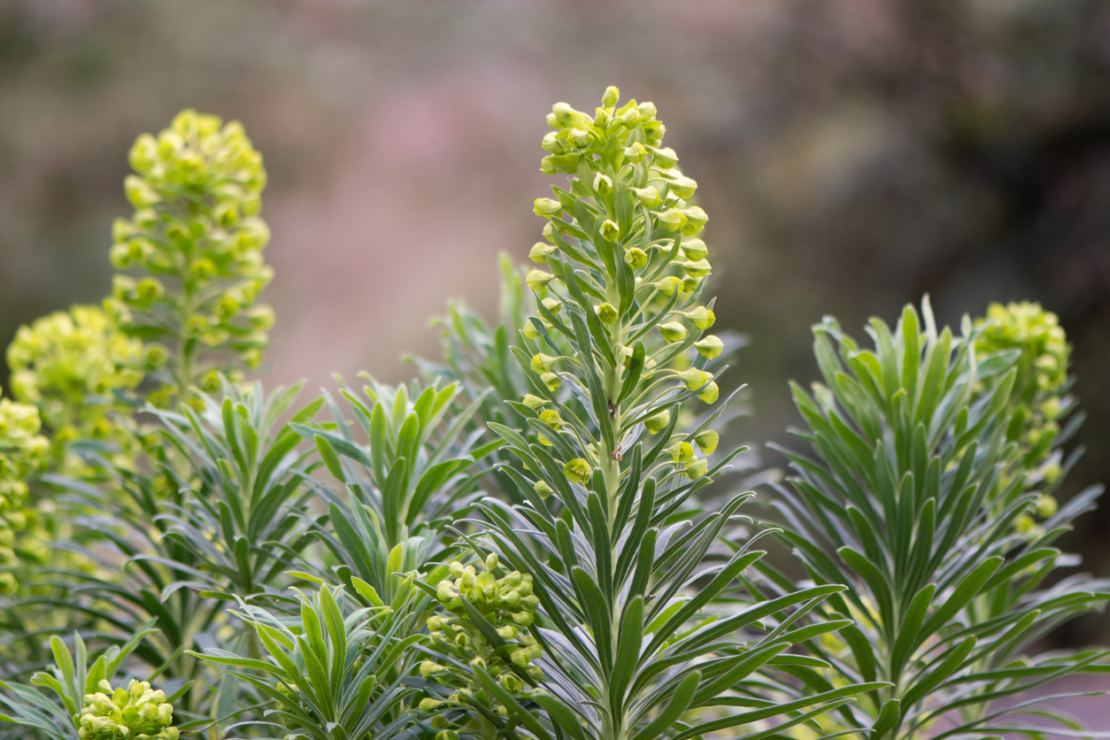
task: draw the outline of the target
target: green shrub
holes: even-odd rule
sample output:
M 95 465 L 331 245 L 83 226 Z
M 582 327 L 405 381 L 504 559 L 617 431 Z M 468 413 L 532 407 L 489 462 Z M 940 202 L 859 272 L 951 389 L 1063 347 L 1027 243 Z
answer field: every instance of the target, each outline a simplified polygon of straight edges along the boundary
M 240 126 L 186 110 L 159 136 L 138 138 L 124 189 L 136 212 L 113 226 L 112 262 L 120 271 L 104 309 L 77 306 L 21 328 L 8 353 L 15 402 L 0 398 L 0 601 L 3 617 L 0 736 L 78 740 L 176 740 L 179 734 L 331 740 L 688 740 L 706 737 L 806 739 L 868 734 L 871 740 L 1085 733 L 1019 693 L 1069 673 L 1110 672 L 1105 649 L 1026 655 L 1047 631 L 1110 600 L 1109 584 L 1078 575 L 1047 579 L 1075 562 L 1051 546 L 1102 492 L 1097 486 L 1058 503 L 1058 488 L 1079 455 L 1063 447 L 1082 419 L 1069 391 L 1067 340 L 1053 315 L 1032 304 L 992 305 L 985 316 L 939 332 L 926 299 L 920 313 L 908 306 L 894 329 L 872 320 L 873 349 L 862 348 L 830 318 L 817 326 L 815 352 L 825 383 L 793 390 L 812 455 L 786 451 L 794 473 L 767 493 L 781 521 L 760 523 L 740 512 L 753 496 L 734 475 L 752 464 L 724 427 L 744 409 L 742 388 L 723 398 L 718 383 L 741 340 L 713 329 L 712 262 L 701 232 L 709 221 L 651 103 L 624 102 L 610 87 L 592 115 L 555 104 L 540 169 L 569 179 L 533 205 L 545 224 L 526 271 L 503 258 L 500 321 L 492 325 L 461 303 L 448 307 L 442 361 L 418 360 L 421 378 L 395 387 L 373 381 L 296 406 L 300 388 L 267 392 L 244 373 L 259 367 L 274 314 L 258 298 L 273 275 L 260 256 L 269 234 L 259 215 L 266 171 Z M 807 578 L 793 581 L 756 546 L 790 544 Z

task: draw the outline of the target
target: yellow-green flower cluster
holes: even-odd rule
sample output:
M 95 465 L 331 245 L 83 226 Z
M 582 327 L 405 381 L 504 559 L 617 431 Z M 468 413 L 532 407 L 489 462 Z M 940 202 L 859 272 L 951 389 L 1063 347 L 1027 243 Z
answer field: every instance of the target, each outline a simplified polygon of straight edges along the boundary
M 547 122 L 557 130 L 544 137 L 543 148 L 551 153 L 541 164 L 542 172 L 574 174 L 570 191 L 554 188 L 556 198 L 537 198 L 533 212 L 549 220 L 543 234 L 548 241 L 536 243 L 529 255 L 534 262 L 546 265 L 549 256 L 557 253 L 564 259 L 578 261 L 608 274 L 610 285 L 599 285 L 594 309 L 602 325 L 611 326 L 630 317 L 618 315 L 619 299 L 614 284 L 626 268 L 631 273 L 636 299 L 662 311 L 678 291 L 680 299 L 657 325 L 659 334 L 667 343 L 682 342 L 692 332 L 708 330 L 716 320 L 710 308 L 693 304 L 692 298 L 711 269 L 707 246 L 698 236 L 708 221 L 704 210 L 687 202 L 697 189 L 696 182 L 679 171 L 675 151 L 661 146 L 665 127 L 657 118 L 654 104 L 631 101 L 617 108 L 618 91 L 611 86 L 592 117 L 563 103 L 556 104 Z M 544 292 L 558 276 L 537 268 L 528 275 L 527 282 L 536 292 Z M 718 337 L 707 337 L 693 344 L 700 353 L 712 359 L 723 348 Z
M 136 210 L 131 220 L 118 219 L 113 228 L 112 262 L 118 269 L 142 272 L 142 276 L 117 275 L 109 305 L 125 322 L 151 336 L 168 339 L 174 362 L 170 382 L 179 385 L 197 382 L 218 388 L 218 378 L 207 370 L 227 368 L 229 356 L 251 368 L 259 366 L 273 317 L 270 307 L 257 304 L 259 294 L 272 278 L 272 269 L 263 263 L 262 250 L 269 240 L 269 230 L 259 214 L 266 175 L 260 154 L 253 148 L 239 122 L 222 123 L 219 118 L 186 110 L 156 137 L 144 133 L 131 149 L 130 162 L 136 173 L 125 180 L 125 192 Z M 200 352 L 222 352 L 223 362 L 198 363 Z M 170 387 L 164 392 L 168 397 L 182 389 Z
M 547 220 L 541 241 L 532 246 L 529 257 L 537 265 L 525 279 L 538 298 L 537 315 L 524 330 L 534 391 L 522 400 L 537 416 L 530 420 L 539 442 L 551 447 L 557 441 L 543 428 L 543 424 L 560 434 L 576 454 L 563 456 L 564 474 L 571 483 L 583 483 L 600 469 L 610 496 L 615 495 L 623 453 L 622 444 L 639 421 L 655 434 L 669 423 L 669 414 L 660 414 L 689 392 L 708 405 L 720 398 L 715 376 L 704 368 L 725 349 L 720 337 L 705 334 L 716 323 L 712 303 L 700 299 L 705 279 L 712 273 L 708 247 L 700 236 L 709 218 L 692 200 L 698 184 L 679 169 L 676 152 L 662 144 L 665 131 L 654 105 L 633 100 L 619 105 L 617 88 L 609 87 L 592 116 L 559 102 L 547 119 L 554 131 L 545 136 L 542 146 L 548 153 L 540 167 L 545 174 L 569 174 L 569 189 L 553 187 L 554 197 L 536 199 L 533 212 Z M 555 395 L 568 380 L 574 387 L 573 398 L 591 398 L 586 417 Z M 695 477 L 702 463 L 682 468 Z M 536 402 L 552 401 L 557 408 L 541 409 Z
M 1025 302 L 1003 305 L 996 303 L 990 305 L 986 317 L 976 321 L 979 334 L 975 343 L 976 352 L 982 355 L 1013 349 L 1022 351 L 1017 363 L 1018 373 L 1013 392 L 1014 405 L 1022 413 L 1024 424 L 1021 441 L 1033 455 L 1025 461 L 1030 465 L 1037 465 L 1050 453 L 1052 443 L 1059 431 L 1058 419 L 1068 411 L 1069 401 L 1060 395 L 1067 382 L 1070 350 L 1065 333 L 1055 314 L 1043 310 L 1040 304 Z
M 49 441 L 39 434 L 41 424 L 38 411 L 35 406 L 13 402 L 5 398 L 0 398 L 0 570 L 0 593 L 9 593 L 15 590 L 17 584 L 16 577 L 7 569 L 16 564 L 15 540 L 36 526 L 38 518 L 36 512 L 27 506 L 28 490 L 26 479 L 45 464 L 49 448 Z M 21 543 L 21 550 L 37 549 Z
M 101 692 L 85 695 L 83 708 L 78 719 L 78 735 L 81 740 L 177 740 L 180 732 L 173 725 L 173 706 L 166 702 L 164 691 L 152 690 L 149 683 L 131 680 L 127 688 L 113 689 L 107 680 L 101 680 L 98 686 Z
M 986 317 L 976 320 L 975 324 L 979 332 L 975 345 L 976 353 L 989 354 L 1010 349 L 1020 349 L 1022 354 L 1018 362 L 1019 376 L 1015 384 L 1015 395 L 1021 403 L 1030 403 L 1035 399 L 1043 401 L 1058 396 L 1059 389 L 1067 382 L 1070 351 L 1063 328 L 1059 325 L 1057 315 L 1044 310 L 1038 303 L 1024 302 L 1005 305 L 993 302 L 988 308 Z
M 679 471 L 689 479 L 694 480 L 708 473 L 708 459 L 697 457 L 695 447 L 705 455 L 711 455 L 716 449 L 719 442 L 719 433 L 711 429 L 700 432 L 692 437 L 678 436 L 672 438 L 672 442 L 666 449 L 671 459 L 674 470 Z
M 129 428 L 130 408 L 123 396 L 136 388 L 149 370 L 155 370 L 164 359 L 160 346 L 148 351 L 140 340 L 125 336 L 105 312 L 94 306 L 74 306 L 70 311 L 53 313 L 19 329 L 6 354 L 12 372 L 12 393 L 18 401 L 36 405 L 52 437 L 55 458 L 65 472 L 73 474 L 81 466 L 79 461 L 65 459 L 66 444 L 78 438 L 90 438 L 109 442 L 117 446 L 119 463 L 125 464 L 133 458 L 134 439 Z
M 523 672 L 536 679 L 543 676 L 541 669 L 533 661 L 543 653 L 535 639 L 524 632 L 532 623 L 539 600 L 532 592 L 532 576 L 515 570 L 498 577 L 499 559 L 492 553 L 480 564 L 481 572 L 474 566 L 453 562 L 449 565 L 451 577 L 438 583 L 437 599 L 447 611 L 428 618 L 427 626 L 437 650 L 464 665 L 485 670 L 510 694 L 520 697 L 529 696 L 528 688 L 517 672 Z M 463 708 L 477 696 L 488 698 L 481 694 L 480 683 L 472 673 L 462 671 L 453 663 L 445 665 L 434 660 L 426 660 L 420 666 L 420 673 L 452 691 L 445 699 L 429 695 L 418 704 L 421 712 L 436 715 L 431 722 L 433 728 L 439 730 L 438 740 L 454 740 L 457 736 L 455 724 L 444 714 L 452 709 Z M 469 617 L 461 599 L 470 602 L 496 630 L 498 637 L 510 648 L 495 649 Z M 505 706 L 492 701 L 488 707 L 502 716 L 509 715 Z
M 975 320 L 975 326 L 979 331 L 975 344 L 975 351 L 982 356 L 1016 348 L 1021 353 L 1017 361 L 1017 375 L 1012 396 L 1012 403 L 1020 424 L 1019 439 L 1022 450 L 1021 466 L 1027 474 L 1026 485 L 1054 484 L 1061 473 L 1060 452 L 1052 449 L 1060 430 L 1059 421 L 1070 409 L 1072 400 L 1063 395 L 1067 386 L 1070 348 L 1056 315 L 1046 311 L 1038 303 L 1024 302 L 1005 305 L 994 303 L 989 306 L 986 317 Z M 1035 520 L 1050 518 L 1057 511 L 1057 502 L 1052 496 L 1041 494 L 1033 511 L 1016 519 L 1016 529 L 1030 537 L 1039 536 L 1042 530 Z

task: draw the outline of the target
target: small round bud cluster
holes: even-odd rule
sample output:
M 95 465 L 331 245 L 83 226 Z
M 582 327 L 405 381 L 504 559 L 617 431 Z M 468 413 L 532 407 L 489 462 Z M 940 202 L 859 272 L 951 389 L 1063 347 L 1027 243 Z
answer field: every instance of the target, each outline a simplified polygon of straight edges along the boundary
M 43 422 L 53 437 L 53 459 L 66 475 L 81 475 L 86 469 L 84 462 L 66 454 L 67 443 L 77 438 L 90 438 L 110 443 L 117 449 L 114 462 L 126 466 L 134 459 L 135 441 L 128 423 L 130 408 L 125 397 L 138 386 L 147 372 L 157 369 L 165 358 L 160 346 L 145 349 L 142 342 L 123 334 L 108 314 L 93 306 L 75 306 L 67 312 L 55 312 L 19 329 L 7 352 L 7 360 L 12 372 L 12 394 L 18 401 L 37 406 Z
M 976 353 L 986 355 L 1009 349 L 1019 349 L 1021 353 L 1017 365 L 1018 373 L 1013 392 L 1014 404 L 1024 415 L 1023 443 L 1036 452 L 1033 463 L 1040 462 L 1049 453 L 1052 441 L 1059 432 L 1058 419 L 1070 409 L 1069 399 L 1060 397 L 1067 382 L 1070 350 L 1065 333 L 1054 313 L 1044 311 L 1037 303 L 1012 303 L 1006 306 L 990 304 L 986 317 L 975 322 L 980 331 L 975 343 Z
M 125 178 L 125 193 L 136 209 L 131 220 L 117 220 L 113 228 L 112 263 L 121 271 L 139 269 L 147 275 L 139 280 L 127 274 L 117 275 L 107 307 L 124 323 L 136 326 L 170 326 L 183 346 L 229 352 L 248 368 L 258 367 L 274 317 L 271 308 L 256 303 L 259 295 L 272 277 L 272 269 L 264 264 L 261 252 L 269 240 L 269 229 L 259 215 L 266 175 L 260 154 L 254 149 L 239 122 L 222 123 L 219 118 L 185 110 L 159 136 L 141 135 L 131 150 L 130 161 L 136 173 Z M 193 383 L 197 377 L 176 378 L 178 382 Z M 173 286 L 162 283 L 171 277 Z
M 493 624 L 511 624 L 518 628 L 526 628 L 532 624 L 534 613 L 539 603 L 537 598 L 532 592 L 532 575 L 513 571 L 499 578 L 493 573 L 499 566 L 498 556 L 491 553 L 482 564 L 483 570 L 479 573 L 473 565 L 464 566 L 457 561 L 450 563 L 449 570 L 453 578 L 444 579 L 437 585 L 437 598 L 446 609 L 462 618 L 467 614 L 460 598 L 465 598 Z
M 989 306 L 986 317 L 976 320 L 975 325 L 979 332 L 975 342 L 975 351 L 982 356 L 1017 348 L 1021 353 L 1017 362 L 1017 375 L 1012 395 L 1012 403 L 1016 416 L 1020 418 L 1021 463 L 1026 472 L 1026 485 L 1032 487 L 1041 484 L 1053 486 L 1061 475 L 1061 451 L 1053 447 L 1060 430 L 1059 420 L 1071 410 L 1072 399 L 1066 395 L 1070 349 L 1056 315 L 1046 311 L 1037 303 L 1022 302 L 1005 305 L 994 303 Z M 1041 494 L 1030 511 L 1017 517 L 1015 530 L 1031 539 L 1041 536 L 1044 528 L 1036 522 L 1051 518 L 1057 511 L 1057 501 L 1050 495 Z
M 705 455 L 711 455 L 716 449 L 719 442 L 719 434 L 713 430 L 706 430 L 697 434 L 692 438 L 692 442 L 683 436 L 675 436 L 666 450 L 670 456 L 676 470 L 680 470 L 689 480 L 694 480 L 708 474 L 708 460 L 704 458 L 697 458 L 695 447 Z
M 132 680 L 127 688 L 113 689 L 108 681 L 102 680 L 98 687 L 101 691 L 84 696 L 84 705 L 78 720 L 78 735 L 81 740 L 177 740 L 180 732 L 173 725 L 173 707 L 166 700 L 164 692 L 160 690 L 152 690 L 149 683 Z
M 491 552 L 480 565 L 481 573 L 475 566 L 452 562 L 449 567 L 451 576 L 437 584 L 437 599 L 447 611 L 428 618 L 427 625 L 437 650 L 454 658 L 461 664 L 483 669 L 507 691 L 519 699 L 526 699 L 531 693 L 518 671 L 537 679 L 542 678 L 543 672 L 533 661 L 541 656 L 542 651 L 535 639 L 524 632 L 532 624 L 539 600 L 532 592 L 532 576 L 514 570 L 497 577 L 501 571 L 498 556 Z M 418 705 L 422 713 L 435 715 L 431 721 L 432 727 L 440 731 L 438 737 L 445 740 L 455 734 L 457 729 L 445 713 L 457 709 L 465 709 L 469 701 L 487 700 L 489 709 L 507 717 L 508 710 L 482 692 L 481 683 L 473 673 L 463 671 L 453 663 L 445 665 L 434 660 L 426 660 L 420 664 L 420 674 L 452 692 L 444 698 L 427 695 Z M 495 628 L 500 639 L 509 645 L 508 649 L 496 650 L 471 620 L 462 602 L 465 597 Z

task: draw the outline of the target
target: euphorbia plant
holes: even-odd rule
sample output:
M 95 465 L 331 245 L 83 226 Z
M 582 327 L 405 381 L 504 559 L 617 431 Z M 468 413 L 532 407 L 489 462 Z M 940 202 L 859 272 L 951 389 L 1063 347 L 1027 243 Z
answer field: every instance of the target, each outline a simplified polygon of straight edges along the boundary
M 863 683 L 803 696 L 788 689 L 768 694 L 760 672 L 787 665 L 824 665 L 787 648 L 848 624 L 837 620 L 799 628 L 797 620 L 844 586 L 805 588 L 768 603 L 744 598 L 743 572 L 762 557 L 738 525 L 737 509 L 753 494 L 733 495 L 720 511 L 701 512 L 692 497 L 724 472 L 743 448 L 716 453 L 719 435 L 713 427 L 727 400 L 696 426 L 679 425 L 684 407 L 718 403 L 718 386 L 705 364 L 721 351 L 722 341 L 703 332 L 713 324 L 712 303 L 702 302 L 703 280 L 711 271 L 704 242 L 697 238 L 708 217 L 688 201 L 697 185 L 676 168 L 677 155 L 662 146 L 663 128 L 651 103 L 617 105 L 618 91 L 610 87 L 593 117 L 558 103 L 547 120 L 557 130 L 544 138 L 544 171 L 572 174 L 569 189 L 554 188 L 556 199 L 538 198 L 534 211 L 549 220 L 531 258 L 547 267 L 528 274 L 539 312 L 524 331 L 526 350 L 514 352 L 526 373 L 531 392 L 512 404 L 529 425 L 521 431 L 490 424 L 524 464 L 524 474 L 507 468 L 526 503 L 513 506 L 488 498 L 483 508 L 492 525 L 488 535 L 503 559 L 531 577 L 540 607 L 532 633 L 542 650 L 543 680 L 529 698 L 546 710 L 537 718 L 480 667 L 473 668 L 487 691 L 508 708 L 510 716 L 534 735 L 615 740 L 695 737 L 711 731 L 739 728 L 742 736 L 759 737 L 808 720 L 881 683 Z M 742 597 L 720 607 L 713 602 L 726 594 Z M 779 729 L 767 730 L 760 722 L 774 717 Z
M 57 674 L 32 679 L 56 693 L 3 683 L 1 730 L 81 740 L 133 737 L 172 740 L 179 730 L 338 740 L 684 740 L 721 735 L 753 739 L 861 734 L 891 740 L 1005 730 L 990 702 L 1068 672 L 1107 670 L 1102 650 L 1019 658 L 1032 638 L 1108 598 L 1106 583 L 1079 578 L 1041 585 L 1067 559 L 1049 546 L 1100 492 L 1093 488 L 1058 506 L 1054 494 L 1074 459 L 1060 449 L 1077 424 L 1068 390 L 1066 341 L 1054 318 L 1033 305 L 995 307 L 956 336 L 908 308 L 896 330 L 874 321 L 875 351 L 862 349 L 830 319 L 818 327 L 817 355 L 827 383 L 796 394 L 817 458 L 791 454 L 796 476 L 781 491 L 785 525 L 758 527 L 738 511 L 754 494 L 730 492 L 729 470 L 743 450 L 721 442 L 738 395 L 722 400 L 717 382 L 733 341 L 706 333 L 716 321 L 705 283 L 713 269 L 701 234 L 707 219 L 650 103 L 624 103 L 610 87 L 593 115 L 555 105 L 541 169 L 570 179 L 534 208 L 547 221 L 526 275 L 504 259 L 501 324 L 491 326 L 461 305 L 450 309 L 444 364 L 423 363 L 421 381 L 323 397 L 294 412 L 295 390 L 266 395 L 241 375 L 259 362 L 272 314 L 256 300 L 271 274 L 259 256 L 268 233 L 257 215 L 266 173 L 240 126 L 186 110 L 166 132 L 136 142 L 127 190 L 136 214 L 115 226 L 112 260 L 121 271 L 106 311 L 82 307 L 24 329 L 12 350 L 19 403 L 0 402 L 0 566 L 23 560 L 27 592 L 6 602 L 5 672 L 33 672 L 41 635 L 78 630 L 75 661 L 57 636 L 51 642 Z M 775 572 L 752 546 L 774 534 L 795 545 L 810 576 L 798 584 Z M 66 495 L 29 497 L 53 441 L 55 474 Z M 55 511 L 64 529 L 32 528 L 31 505 Z M 46 569 L 35 556 L 51 537 L 54 553 L 77 552 Z M 87 670 L 86 640 L 105 656 Z
M 876 318 L 868 326 L 875 349 L 860 347 L 831 317 L 815 327 L 815 354 L 825 380 L 809 395 L 795 385 L 794 399 L 811 429 L 801 435 L 812 444 L 815 458 L 788 451 L 795 475 L 780 492 L 788 526 L 782 536 L 792 545 L 815 582 L 847 584 L 850 590 L 830 597 L 820 610 L 829 618 L 850 617 L 854 624 L 840 631 L 840 638 L 814 642 L 813 651 L 833 666 L 832 674 L 798 673 L 815 690 L 842 681 L 888 681 L 892 685 L 871 692 L 842 713 L 845 725 L 868 728 L 873 740 L 966 736 L 1015 731 L 1035 736 L 1058 729 L 1027 721 L 1030 714 L 1060 720 L 1046 709 L 1026 709 L 1044 697 L 1006 706 L 994 702 L 1072 672 L 1106 671 L 1109 651 L 1097 649 L 1026 657 L 1024 651 L 1051 628 L 1110 600 L 1107 582 L 1074 575 L 1044 588 L 1045 578 L 1071 560 L 1051 545 L 1101 492 L 1101 486 L 1088 489 L 1059 509 L 1049 495 L 1060 480 L 1059 452 L 1053 452 L 1058 420 L 1073 404 L 1066 396 L 1067 346 L 1054 317 L 1033 306 L 992 306 L 987 320 L 974 323 L 965 318 L 961 336 L 937 328 L 927 299 L 920 314 L 907 305 L 895 330 Z

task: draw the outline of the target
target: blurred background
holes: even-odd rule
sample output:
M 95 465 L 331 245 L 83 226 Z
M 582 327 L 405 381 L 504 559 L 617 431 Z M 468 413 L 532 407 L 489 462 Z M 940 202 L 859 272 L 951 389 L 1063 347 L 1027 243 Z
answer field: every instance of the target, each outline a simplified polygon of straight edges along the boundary
M 110 220 L 130 212 L 121 190 L 130 145 L 138 133 L 163 129 L 184 106 L 242 121 L 270 170 L 263 213 L 274 233 L 266 254 L 277 275 L 265 296 L 279 316 L 263 377 L 270 386 L 305 379 L 313 389 L 364 370 L 391 382 L 413 375 L 401 354 L 436 355 L 440 338 L 429 322 L 451 298 L 463 298 L 491 318 L 496 314 L 497 253 L 523 260 L 542 229 L 530 206 L 555 180 L 538 173 L 545 115 L 559 99 L 591 112 L 607 84 L 619 85 L 623 96 L 654 101 L 711 220 L 706 233 L 718 280 L 717 323 L 748 333 L 752 341 L 730 376 L 751 386 L 754 416 L 735 425 L 737 440 L 787 441 L 786 428 L 798 422 L 785 381 L 816 378 L 809 326 L 831 313 L 858 336 L 871 314 L 894 322 L 902 305 L 927 293 L 944 323 L 984 312 L 989 301 L 1036 300 L 1058 314 L 1074 346 L 1075 390 L 1090 417 L 1077 438 L 1088 454 L 1071 477 L 1069 491 L 1110 478 L 1110 5 L 1096 0 L 603 0 L 239 1 L 0 0 L 0 345 L 36 316 L 110 292 Z M 1110 505 L 1103 505 L 1067 542 L 1097 574 L 1110 575 Z M 1110 620 L 1104 615 L 1066 626 L 1053 638 L 1060 647 L 1110 641 Z

